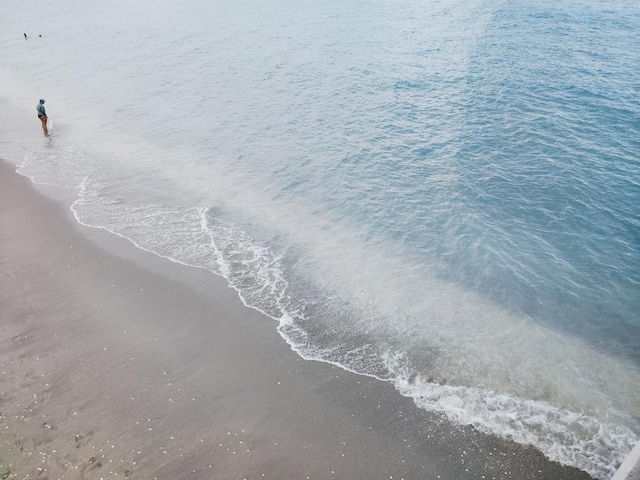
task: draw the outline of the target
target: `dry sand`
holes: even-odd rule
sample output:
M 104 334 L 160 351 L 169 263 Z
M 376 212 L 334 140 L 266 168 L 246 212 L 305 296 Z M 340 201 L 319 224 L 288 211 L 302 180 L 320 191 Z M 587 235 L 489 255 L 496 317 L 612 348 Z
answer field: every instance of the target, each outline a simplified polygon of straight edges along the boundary
M 386 383 L 351 374 L 327 364 L 301 360 L 279 336 L 274 321 L 244 306 L 223 280 L 203 270 L 185 267 L 139 250 L 126 241 L 102 231 L 79 226 L 69 212 L 70 195 L 50 187 L 34 187 L 29 180 L 15 173 L 11 164 L 0 162 L 0 465 L 0 478 L 61 479 L 137 478 L 142 479 L 406 479 L 589 479 L 585 473 L 550 462 L 535 450 L 478 433 L 473 429 L 454 426 L 440 416 L 421 411 Z

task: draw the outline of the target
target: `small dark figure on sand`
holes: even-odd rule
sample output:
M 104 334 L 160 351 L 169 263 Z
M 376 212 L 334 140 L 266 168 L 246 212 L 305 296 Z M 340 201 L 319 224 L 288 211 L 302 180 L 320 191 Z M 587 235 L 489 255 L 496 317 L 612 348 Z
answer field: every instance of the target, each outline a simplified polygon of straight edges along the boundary
M 47 122 L 47 118 L 46 111 L 44 106 L 45 100 L 40 98 L 37 108 L 38 117 L 41 121 L 43 130 L 45 135 L 48 135 Z
M 23 33 L 25 39 L 27 39 L 28 38 L 26 33 Z

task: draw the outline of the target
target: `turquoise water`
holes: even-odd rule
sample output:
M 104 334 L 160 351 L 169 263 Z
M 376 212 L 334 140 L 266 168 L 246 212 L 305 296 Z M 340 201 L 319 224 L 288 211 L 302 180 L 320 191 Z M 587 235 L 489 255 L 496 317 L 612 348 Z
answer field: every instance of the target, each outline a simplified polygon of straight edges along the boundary
M 497 1 L 377 2 L 218 2 L 115 2 L 86 9 L 79 1 L 4 7 L 0 19 L 0 151 L 37 182 L 60 184 L 78 191 L 74 212 L 81 223 L 110 230 L 159 255 L 224 276 L 246 304 L 278 320 L 280 335 L 304 358 L 325 361 L 394 383 L 400 394 L 412 397 L 420 408 L 444 413 L 454 422 L 537 447 L 550 458 L 585 470 L 597 478 L 609 478 L 640 435 L 640 82 L 640 6 L 630 1 L 501 2 Z M 49 139 L 42 138 L 34 107 L 41 96 L 56 127 Z

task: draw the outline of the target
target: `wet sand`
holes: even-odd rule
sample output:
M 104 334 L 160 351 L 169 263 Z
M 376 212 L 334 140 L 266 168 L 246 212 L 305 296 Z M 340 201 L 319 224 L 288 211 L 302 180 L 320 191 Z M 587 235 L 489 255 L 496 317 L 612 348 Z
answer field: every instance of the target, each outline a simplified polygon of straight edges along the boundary
M 203 270 L 185 267 L 150 254 L 107 232 L 77 225 L 68 208 L 73 197 L 53 187 L 34 187 L 28 179 L 15 173 L 12 164 L 0 163 L 0 478 L 75 479 L 124 478 L 153 479 L 342 479 L 355 480 L 394 479 L 554 479 L 590 479 L 586 473 L 548 461 L 536 450 L 450 424 L 441 416 L 418 410 L 411 400 L 401 397 L 389 384 L 352 374 L 327 364 L 301 360 L 276 333 L 276 322 L 244 306 L 223 279 Z

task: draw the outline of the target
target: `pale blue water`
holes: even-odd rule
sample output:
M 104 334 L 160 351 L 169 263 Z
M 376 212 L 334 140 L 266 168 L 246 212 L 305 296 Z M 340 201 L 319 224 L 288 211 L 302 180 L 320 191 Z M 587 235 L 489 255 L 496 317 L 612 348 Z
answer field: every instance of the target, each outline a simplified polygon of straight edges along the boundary
M 39 182 L 59 184 L 79 191 L 74 210 L 81 223 L 111 230 L 160 255 L 225 276 L 246 303 L 278 320 L 280 333 L 302 357 L 332 362 L 354 371 L 390 381 L 421 408 L 445 413 L 452 421 L 538 447 L 549 458 L 584 469 L 597 478 L 609 478 L 640 435 L 640 5 L 632 1 L 404 1 L 218 2 L 116 2 L 88 7 L 80 1 L 3 6 L 0 12 L 0 153 L 22 165 L 21 172 Z M 43 96 L 55 127 L 50 139 L 42 138 L 34 107 Z

